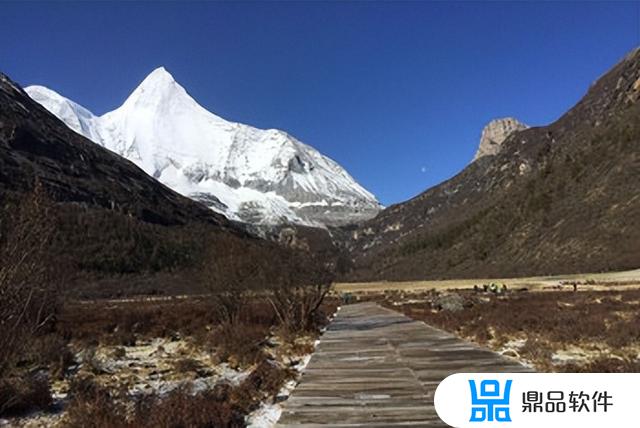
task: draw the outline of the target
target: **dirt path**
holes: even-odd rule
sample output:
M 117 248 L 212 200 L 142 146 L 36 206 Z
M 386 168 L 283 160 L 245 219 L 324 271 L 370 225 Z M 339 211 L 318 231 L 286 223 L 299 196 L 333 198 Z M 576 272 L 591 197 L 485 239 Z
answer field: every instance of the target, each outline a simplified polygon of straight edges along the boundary
M 284 404 L 278 427 L 309 427 L 318 425 L 340 427 L 446 426 L 439 420 L 433 407 L 433 395 L 439 382 L 453 372 L 512 372 L 530 370 L 516 362 L 457 338 L 452 335 L 373 303 L 360 303 L 342 307 L 324 335 L 292 396 Z

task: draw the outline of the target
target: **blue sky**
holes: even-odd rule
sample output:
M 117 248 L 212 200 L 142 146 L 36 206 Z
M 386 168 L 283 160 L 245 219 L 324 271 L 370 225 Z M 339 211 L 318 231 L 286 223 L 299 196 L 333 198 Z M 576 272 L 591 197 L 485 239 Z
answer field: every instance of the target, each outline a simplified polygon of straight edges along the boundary
M 455 2 L 269 2 L 255 3 L 169 2 L 155 3 L 61 2 L 39 3 L 2 3 L 0 34 L 0 69 L 22 85 L 44 84 L 99 114 L 117 107 L 147 74 L 162 64 L 206 108 L 223 117 L 263 128 L 281 128 L 336 160 L 386 205 L 404 200 L 458 173 L 473 157 L 483 125 L 495 117 L 514 116 L 531 125 L 543 125 L 554 120 L 579 100 L 591 83 L 640 42 L 640 2 Z

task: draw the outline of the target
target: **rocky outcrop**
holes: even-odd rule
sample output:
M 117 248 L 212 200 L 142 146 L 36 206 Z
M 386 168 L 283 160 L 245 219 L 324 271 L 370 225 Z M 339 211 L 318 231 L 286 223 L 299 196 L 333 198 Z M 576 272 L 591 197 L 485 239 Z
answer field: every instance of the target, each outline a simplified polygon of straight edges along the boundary
M 505 118 L 495 119 L 488 123 L 484 128 L 481 135 L 480 145 L 474 157 L 474 161 L 484 156 L 497 154 L 500 150 L 503 142 L 514 132 L 523 130 L 528 128 L 528 126 L 514 118 L 510 117 Z

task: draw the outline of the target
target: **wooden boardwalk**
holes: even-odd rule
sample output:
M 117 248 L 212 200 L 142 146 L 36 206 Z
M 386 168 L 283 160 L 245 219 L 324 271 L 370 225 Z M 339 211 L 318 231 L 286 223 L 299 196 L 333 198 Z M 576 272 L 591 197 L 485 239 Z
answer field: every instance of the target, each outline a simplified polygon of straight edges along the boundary
M 399 313 L 372 303 L 361 303 L 343 306 L 322 337 L 319 345 L 293 394 L 283 405 L 283 411 L 277 427 L 308 427 L 321 426 L 344 427 L 447 427 L 437 416 L 433 404 L 433 396 L 438 383 L 450 374 L 457 372 L 520 372 L 529 370 L 516 362 L 462 340 L 450 334 L 409 318 Z

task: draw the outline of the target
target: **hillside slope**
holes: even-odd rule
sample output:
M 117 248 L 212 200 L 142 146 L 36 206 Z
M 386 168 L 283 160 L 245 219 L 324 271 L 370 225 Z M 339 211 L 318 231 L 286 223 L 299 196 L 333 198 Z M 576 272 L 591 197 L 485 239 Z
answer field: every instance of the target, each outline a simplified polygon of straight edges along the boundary
M 477 159 L 456 176 L 408 201 L 385 209 L 375 218 L 361 224 L 352 231 L 346 245 L 351 252 L 355 266 L 348 279 L 368 280 L 375 279 L 405 280 L 412 279 L 499 276 L 583 272 L 636 268 L 640 265 L 640 94 L 640 50 L 636 49 L 590 87 L 584 98 L 557 121 L 547 126 L 517 130 L 502 143 L 496 154 L 488 154 Z
M 52 204 L 43 221 L 55 227 L 55 238 L 48 248 L 50 258 L 41 263 L 64 263 L 70 270 L 68 287 L 85 288 L 96 281 L 108 282 L 116 294 L 147 292 L 151 289 L 160 292 L 189 292 L 195 290 L 199 271 L 203 264 L 216 273 L 208 276 L 206 280 L 225 287 L 235 281 L 233 269 L 244 263 L 280 266 L 289 254 L 277 245 L 255 238 L 239 226 L 201 204 L 178 194 L 151 177 L 131 162 L 92 142 L 72 130 L 27 95 L 19 86 L 4 75 L 0 74 L 0 233 L 0 246 L 10 232 L 7 223 L 33 194 L 36 187 L 44 192 L 47 205 Z M 160 274 L 172 276 L 167 281 L 157 282 Z
M 180 195 L 153 179 L 132 163 L 76 134 L 29 97 L 20 87 L 4 75 L 0 74 L 0 192 L 14 191 L 23 192 L 32 187 L 35 177 L 40 180 L 57 201 L 85 204 L 128 214 L 147 222 L 166 225 L 176 225 L 195 220 L 201 220 L 222 226 L 230 224 L 224 216 L 212 212 L 203 206 Z

